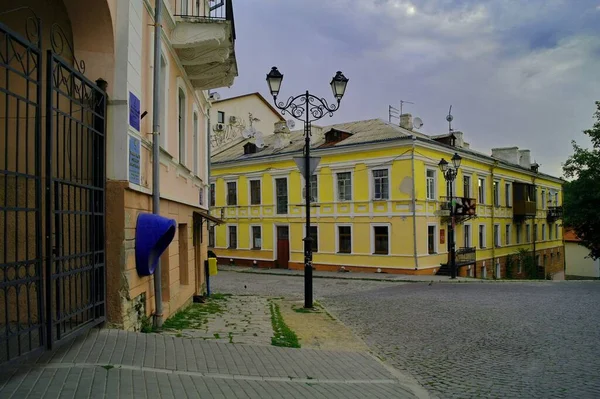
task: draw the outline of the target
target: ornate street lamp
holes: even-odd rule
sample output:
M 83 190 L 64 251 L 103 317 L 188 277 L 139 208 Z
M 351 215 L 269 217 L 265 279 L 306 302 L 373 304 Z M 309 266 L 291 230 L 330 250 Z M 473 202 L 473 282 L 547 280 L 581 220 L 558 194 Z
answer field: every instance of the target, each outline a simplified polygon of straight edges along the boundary
M 311 122 L 317 121 L 327 115 L 332 116 L 339 108 L 340 102 L 344 95 L 348 81 L 341 71 L 337 71 L 330 84 L 337 104 L 330 104 L 323 98 L 316 97 L 307 91 L 303 94 L 291 97 L 285 102 L 277 102 L 277 100 L 283 79 L 283 75 L 278 71 L 277 67 L 272 67 L 271 71 L 267 74 L 266 79 L 276 107 L 284 114 L 287 113 L 296 119 L 304 122 L 305 145 L 304 150 L 304 175 L 306 191 L 305 200 L 306 204 L 306 231 L 304 240 L 304 261 L 305 299 L 305 308 L 313 308 L 312 259 L 312 240 L 310 236 L 310 204 L 311 200 L 310 191 L 311 164 L 310 151 Z
M 456 264 L 456 255 L 454 233 L 455 218 L 454 211 L 453 186 L 453 182 L 456 178 L 461 164 L 462 158 L 456 152 L 451 159 L 452 163 L 452 166 L 443 158 L 439 161 L 438 166 L 443 175 L 445 180 L 450 184 L 448 185 L 449 189 L 448 198 L 450 205 L 450 210 L 451 222 L 449 230 L 450 262 L 451 272 L 451 279 L 455 279 L 457 275 Z

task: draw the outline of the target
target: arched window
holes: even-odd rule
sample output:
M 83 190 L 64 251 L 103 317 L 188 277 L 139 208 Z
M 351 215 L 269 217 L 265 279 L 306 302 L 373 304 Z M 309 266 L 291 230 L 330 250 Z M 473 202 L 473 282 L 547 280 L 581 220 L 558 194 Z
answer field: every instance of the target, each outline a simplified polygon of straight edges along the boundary
M 179 160 L 180 164 L 185 165 L 186 163 L 186 139 L 185 135 L 186 129 L 186 121 L 185 117 L 186 111 L 186 97 L 183 89 L 179 88 L 178 103 L 178 119 L 179 141 Z

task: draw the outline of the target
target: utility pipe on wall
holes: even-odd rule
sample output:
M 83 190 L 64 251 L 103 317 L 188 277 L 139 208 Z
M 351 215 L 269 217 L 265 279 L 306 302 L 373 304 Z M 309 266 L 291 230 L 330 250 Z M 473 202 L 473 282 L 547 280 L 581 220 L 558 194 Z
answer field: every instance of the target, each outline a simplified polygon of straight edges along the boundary
M 496 258 L 495 253 L 496 243 L 494 240 L 495 218 L 495 211 L 496 203 L 495 205 L 494 186 L 494 171 L 497 165 L 497 161 L 494 161 L 494 164 L 490 168 L 491 175 L 492 191 L 492 210 L 491 214 L 492 224 L 492 237 L 493 241 L 492 246 L 492 271 L 494 272 L 491 274 L 497 278 L 499 277 L 496 272 L 497 271 L 496 266 Z M 501 241 L 501 231 L 499 231 L 499 238 Z M 501 188 L 498 186 L 498 190 Z
M 153 82 L 153 125 L 152 129 L 153 135 L 152 189 L 152 194 L 153 214 L 159 214 L 160 210 L 160 188 L 159 173 L 160 161 L 159 163 L 160 152 L 159 148 L 160 144 L 160 123 L 159 114 L 161 108 L 159 90 L 159 83 L 161 62 L 161 38 L 162 28 L 161 24 L 162 4 L 162 0 L 155 0 L 154 37 L 154 59 Z M 161 270 L 161 263 L 159 258 L 157 264 L 154 274 L 155 307 L 154 322 L 154 326 L 158 328 L 162 327 L 163 322 L 163 318 Z
M 418 254 L 417 237 L 416 208 L 416 201 L 415 164 L 415 147 L 416 137 L 414 134 L 412 137 L 412 150 L 411 159 L 412 181 L 412 197 L 413 219 L 413 234 L 414 252 L 415 270 L 418 270 Z

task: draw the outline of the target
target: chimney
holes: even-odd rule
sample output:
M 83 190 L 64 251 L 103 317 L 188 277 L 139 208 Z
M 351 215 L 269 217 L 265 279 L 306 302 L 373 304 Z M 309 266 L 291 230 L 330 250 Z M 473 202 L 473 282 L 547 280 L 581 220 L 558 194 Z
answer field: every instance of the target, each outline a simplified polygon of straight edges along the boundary
M 275 150 L 279 150 L 285 148 L 290 142 L 290 132 L 285 121 L 282 121 L 274 123 L 274 137 L 275 137 L 273 145 Z
M 521 167 L 529 169 L 531 166 L 531 154 L 530 150 L 526 149 L 524 150 L 519 150 L 519 164 Z
M 412 131 L 413 129 L 413 125 L 412 116 L 410 113 L 400 114 L 400 124 L 399 126 L 403 128 Z
M 520 165 L 520 155 L 518 147 L 506 147 L 502 148 L 492 148 L 492 157 L 511 163 L 516 165 Z
M 455 141 L 455 147 L 462 148 L 464 148 L 464 136 L 463 132 L 459 131 L 455 131 L 451 133 L 455 136 L 456 140 Z

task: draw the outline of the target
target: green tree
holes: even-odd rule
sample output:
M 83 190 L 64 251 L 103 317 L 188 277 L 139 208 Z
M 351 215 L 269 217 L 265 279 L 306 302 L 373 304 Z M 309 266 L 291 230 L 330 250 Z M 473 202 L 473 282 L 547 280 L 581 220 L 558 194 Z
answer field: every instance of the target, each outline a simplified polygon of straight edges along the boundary
M 590 249 L 590 256 L 595 259 L 600 258 L 600 101 L 596 101 L 597 110 L 594 115 L 596 122 L 591 129 L 583 130 L 590 139 L 592 144 L 592 149 L 583 148 L 572 140 L 574 154 L 570 156 L 563 166 L 565 176 L 574 180 L 564 184 L 564 198 L 563 202 L 564 224 L 573 229 L 580 238 L 585 246 Z

